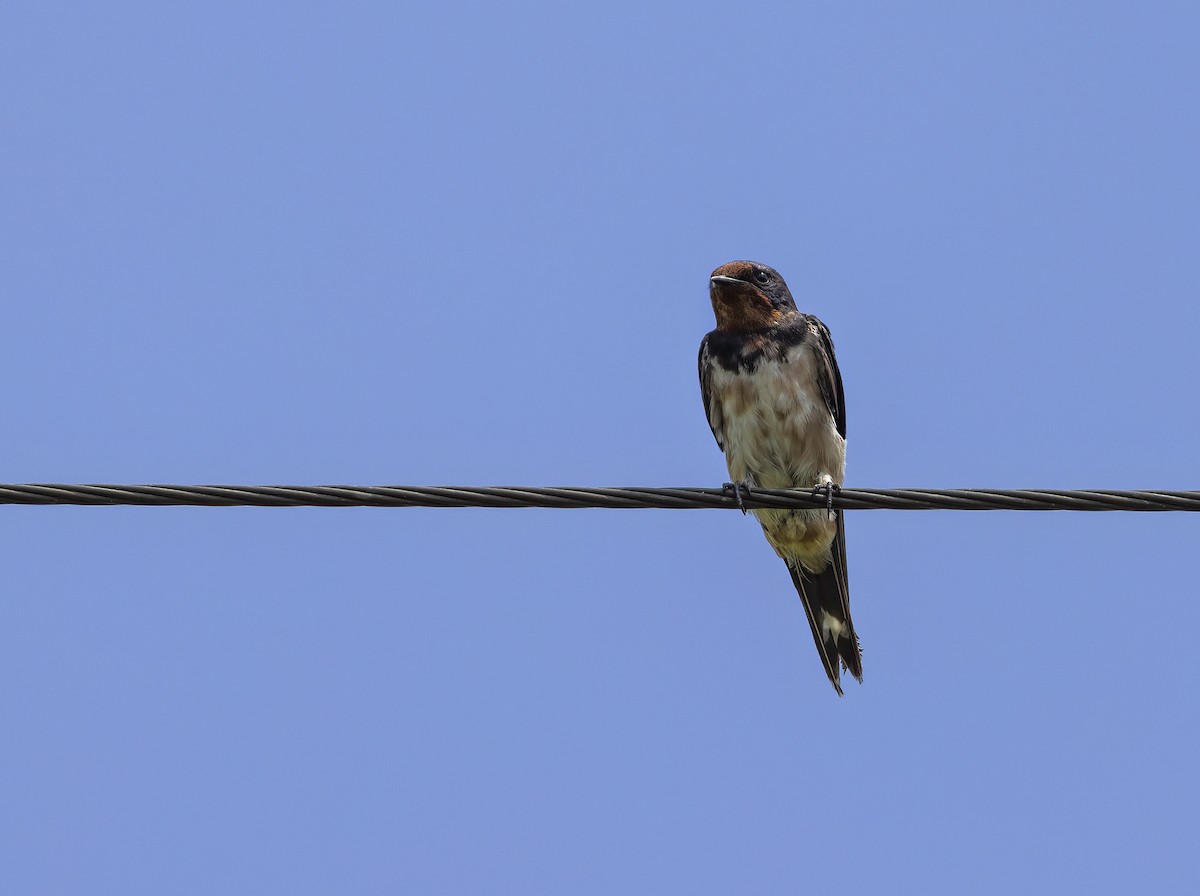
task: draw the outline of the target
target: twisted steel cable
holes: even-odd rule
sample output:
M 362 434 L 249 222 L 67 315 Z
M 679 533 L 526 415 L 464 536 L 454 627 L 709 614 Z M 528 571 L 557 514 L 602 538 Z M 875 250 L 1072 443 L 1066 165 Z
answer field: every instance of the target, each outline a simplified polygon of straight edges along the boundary
M 130 485 L 80 484 L 0 484 L 0 504 L 43 505 L 227 506 L 289 507 L 481 507 L 706 509 L 825 508 L 825 493 L 791 489 L 742 489 L 740 505 L 731 488 L 569 487 L 345 486 Z M 1200 511 L 1200 491 L 1149 490 L 878 489 L 847 488 L 833 492 L 832 506 L 846 509 L 947 510 Z

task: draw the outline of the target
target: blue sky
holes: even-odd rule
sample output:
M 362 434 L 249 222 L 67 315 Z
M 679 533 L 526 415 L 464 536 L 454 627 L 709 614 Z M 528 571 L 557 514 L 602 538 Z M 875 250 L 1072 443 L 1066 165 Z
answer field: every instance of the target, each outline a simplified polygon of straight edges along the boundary
M 3 481 L 591 485 L 716 485 L 726 476 L 698 399 L 694 353 L 712 322 L 705 279 L 717 264 L 743 257 L 769 262 L 834 333 L 848 398 L 849 484 L 868 487 L 1196 488 L 1200 214 L 1199 15 L 1190 4 L 790 4 L 526 5 L 209 3 L 9 3 L 0 26 L 0 288 L 5 300 Z M 864 650 L 865 682 L 839 701 L 826 682 L 787 574 L 751 520 L 730 512 L 1 507 L 0 703 L 3 725 L 0 886 L 8 893 L 367 893 L 1194 892 L 1198 744 L 1195 561 L 1200 523 L 1193 515 L 853 512 L 847 522 L 852 603 Z

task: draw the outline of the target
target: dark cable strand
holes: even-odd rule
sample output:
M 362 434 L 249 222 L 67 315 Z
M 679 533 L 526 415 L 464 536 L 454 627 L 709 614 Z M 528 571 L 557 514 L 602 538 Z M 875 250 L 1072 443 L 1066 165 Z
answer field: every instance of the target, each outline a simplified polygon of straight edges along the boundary
M 65 505 L 324 507 L 433 507 L 667 509 L 739 509 L 733 490 L 720 488 L 582 487 L 335 486 L 139 485 L 68 484 L 0 484 L 0 504 Z M 1200 511 L 1200 491 L 965 489 L 871 489 L 843 488 L 832 496 L 833 507 L 854 510 L 953 510 Z M 742 488 L 742 502 L 747 509 L 811 509 L 827 506 L 823 490 Z

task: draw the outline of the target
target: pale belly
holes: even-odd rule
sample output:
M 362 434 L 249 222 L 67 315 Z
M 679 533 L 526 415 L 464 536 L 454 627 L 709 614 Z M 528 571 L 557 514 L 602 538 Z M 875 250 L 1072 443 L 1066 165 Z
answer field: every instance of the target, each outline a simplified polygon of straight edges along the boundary
M 760 364 L 754 372 L 718 370 L 713 373 L 712 396 L 719 407 L 726 460 L 731 480 L 769 488 L 814 488 L 830 481 L 841 486 L 845 472 L 845 443 L 816 386 L 810 351 L 799 346 L 791 358 Z M 828 564 L 837 526 L 825 510 L 798 511 L 756 510 L 756 514 L 772 547 L 783 558 L 818 573 Z

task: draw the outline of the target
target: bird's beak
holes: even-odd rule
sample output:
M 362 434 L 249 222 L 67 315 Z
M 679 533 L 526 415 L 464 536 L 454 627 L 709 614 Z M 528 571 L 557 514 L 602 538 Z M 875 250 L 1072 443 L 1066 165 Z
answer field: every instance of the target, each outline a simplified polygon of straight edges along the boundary
M 735 278 L 722 275 L 710 277 L 710 289 L 716 289 L 730 285 L 740 285 L 744 282 Z

